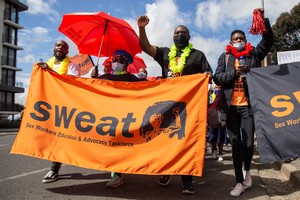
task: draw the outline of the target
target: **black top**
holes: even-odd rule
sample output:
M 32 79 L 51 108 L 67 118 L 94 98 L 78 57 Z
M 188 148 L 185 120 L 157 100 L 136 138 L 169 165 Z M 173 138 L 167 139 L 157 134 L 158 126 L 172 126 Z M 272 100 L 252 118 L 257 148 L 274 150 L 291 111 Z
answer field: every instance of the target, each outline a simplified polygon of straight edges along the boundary
M 218 65 L 213 79 L 216 85 L 220 85 L 224 92 L 227 104 L 224 108 L 226 111 L 230 107 L 231 99 L 232 94 L 235 80 L 239 78 L 235 73 L 235 69 L 234 64 L 235 58 L 233 55 L 229 54 L 227 65 L 226 64 L 226 54 L 222 53 L 218 60 Z M 262 38 L 258 45 L 254 47 L 250 55 L 245 57 L 246 64 L 249 66 L 250 72 L 252 68 L 261 67 L 261 62 L 267 55 L 271 48 L 273 44 L 274 40 L 273 32 L 268 19 L 265 19 L 265 24 L 268 31 L 262 35 Z M 248 100 L 248 104 L 250 105 L 249 98 L 247 83 L 245 80 L 243 80 L 244 84 L 245 94 Z
M 126 74 L 115 75 L 113 74 L 104 74 L 99 77 L 101 79 L 110 80 L 114 81 L 135 82 L 140 81 L 135 75 L 126 73 Z
M 189 56 L 186 59 L 185 66 L 183 69 L 182 75 L 187 75 L 199 73 L 203 73 L 207 71 L 208 71 L 212 73 L 212 69 L 206 58 L 204 53 L 203 52 L 196 49 L 192 49 Z M 170 51 L 170 48 L 164 47 L 157 47 L 157 51 L 156 55 L 154 59 L 159 63 L 162 68 L 162 74 L 163 78 L 172 77 L 172 74 L 169 68 L 169 59 L 168 55 Z

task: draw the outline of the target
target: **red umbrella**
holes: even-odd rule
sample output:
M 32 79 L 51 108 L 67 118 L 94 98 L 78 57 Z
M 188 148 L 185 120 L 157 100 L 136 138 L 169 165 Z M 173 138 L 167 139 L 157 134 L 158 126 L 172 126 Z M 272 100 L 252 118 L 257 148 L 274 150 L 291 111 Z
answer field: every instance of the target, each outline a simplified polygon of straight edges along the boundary
M 123 20 L 109 15 L 104 12 L 97 12 L 95 13 L 75 13 L 65 14 L 59 27 L 58 30 L 64 34 L 72 40 L 77 46 L 80 53 L 93 55 L 98 57 L 97 65 L 98 65 L 99 57 L 102 56 L 112 56 L 115 50 L 121 49 L 126 51 L 133 56 L 138 53 L 142 51 L 139 44 L 139 38 L 131 26 L 127 22 Z
M 127 67 L 127 71 L 133 74 L 136 73 L 138 73 L 139 69 L 142 68 L 147 68 L 147 67 L 143 59 L 138 56 L 134 56 L 134 60 L 132 64 L 131 64 Z
M 109 57 L 103 61 L 102 65 L 105 66 L 107 62 L 112 62 L 112 60 L 113 56 L 111 56 Z

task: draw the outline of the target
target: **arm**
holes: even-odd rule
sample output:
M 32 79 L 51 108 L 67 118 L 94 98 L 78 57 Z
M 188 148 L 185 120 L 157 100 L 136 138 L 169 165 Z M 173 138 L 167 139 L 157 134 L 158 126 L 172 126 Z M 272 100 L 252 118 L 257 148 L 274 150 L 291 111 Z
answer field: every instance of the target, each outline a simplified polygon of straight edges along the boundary
M 147 16 L 143 15 L 137 18 L 137 24 L 139 28 L 139 39 L 140 45 L 143 51 L 149 55 L 154 58 L 156 55 L 156 46 L 150 44 L 150 43 L 147 37 L 145 28 L 148 23 L 149 23 L 149 18 Z
M 264 21 L 267 31 L 262 35 L 262 39 L 257 46 L 254 51 L 255 51 L 255 54 L 259 60 L 260 61 L 264 59 L 267 55 L 269 52 L 274 42 L 274 37 L 270 23 L 268 19 L 266 17 Z M 264 15 L 263 9 L 262 11 L 261 9 L 262 15 Z
M 228 59 L 227 66 L 226 65 L 225 57 L 226 57 L 224 52 L 223 54 L 221 54 L 218 60 L 218 66 L 217 66 L 215 74 L 213 78 L 215 84 L 220 86 L 225 87 L 234 83 L 235 79 L 239 76 L 236 74 L 236 70 L 232 66 L 232 62 L 231 62 L 233 57 L 231 55 Z
M 43 69 L 49 70 L 54 72 L 57 73 L 55 71 L 50 68 L 46 62 L 38 62 L 37 65 Z

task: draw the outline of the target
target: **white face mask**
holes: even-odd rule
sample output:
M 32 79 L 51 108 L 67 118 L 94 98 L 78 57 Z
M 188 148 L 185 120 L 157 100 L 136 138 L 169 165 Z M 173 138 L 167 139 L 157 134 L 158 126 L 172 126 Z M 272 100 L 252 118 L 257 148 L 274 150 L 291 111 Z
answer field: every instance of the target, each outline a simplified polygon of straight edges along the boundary
M 233 43 L 233 48 L 234 46 L 237 50 L 238 51 L 242 51 L 243 50 L 245 46 L 245 42 L 242 42 L 238 43 Z
M 116 62 L 112 63 L 112 66 L 113 74 L 119 74 L 123 71 L 124 67 L 124 64 L 118 63 L 119 62 Z
M 138 78 L 143 79 L 141 78 L 146 78 L 146 74 L 143 72 L 139 72 L 137 75 Z

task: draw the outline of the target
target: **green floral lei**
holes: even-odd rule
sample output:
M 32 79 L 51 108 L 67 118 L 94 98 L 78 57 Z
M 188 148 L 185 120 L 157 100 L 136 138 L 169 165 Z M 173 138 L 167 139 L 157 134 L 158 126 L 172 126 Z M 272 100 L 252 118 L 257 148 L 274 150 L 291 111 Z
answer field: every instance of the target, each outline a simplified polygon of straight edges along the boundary
M 176 48 L 175 44 L 173 44 L 168 55 L 169 59 L 169 63 L 170 69 L 171 70 L 173 74 L 180 73 L 181 73 L 184 67 L 185 67 L 185 63 L 186 59 L 190 54 L 191 50 L 192 50 L 193 46 L 190 42 L 182 51 L 183 52 L 180 57 L 180 59 L 178 64 L 177 66 L 176 57 L 176 52 L 177 48 Z

